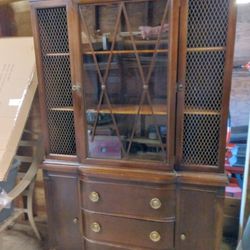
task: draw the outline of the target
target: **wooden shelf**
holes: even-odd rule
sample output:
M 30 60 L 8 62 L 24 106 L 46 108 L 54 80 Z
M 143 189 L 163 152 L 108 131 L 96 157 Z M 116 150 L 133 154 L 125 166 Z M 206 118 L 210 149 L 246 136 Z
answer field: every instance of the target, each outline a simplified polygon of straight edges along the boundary
M 113 114 L 132 115 L 136 115 L 139 107 L 139 105 L 112 105 L 112 112 Z M 220 115 L 219 111 L 208 110 L 202 109 L 186 109 L 185 111 L 184 109 L 184 114 L 203 115 Z M 167 109 L 166 105 L 160 104 L 156 105 L 153 105 L 153 110 L 155 115 L 167 115 Z M 72 106 L 69 106 L 65 107 L 51 108 L 50 111 L 67 112 L 73 112 L 73 108 Z M 152 115 L 151 109 L 149 105 L 143 105 L 140 112 L 140 115 Z M 111 113 L 108 107 L 103 105 L 100 110 L 100 113 L 106 114 L 110 114 Z M 97 112 L 96 108 L 90 108 L 92 109 L 87 109 L 87 112 L 91 112 L 95 113 Z
M 219 115 L 221 114 L 220 111 L 209 110 L 201 109 L 185 109 L 184 112 L 184 114 L 203 115 Z
M 160 147 L 161 145 L 161 143 L 159 139 L 152 139 L 141 137 L 143 138 L 133 138 L 132 142 L 134 143 L 145 144 L 149 146 L 156 147 Z M 163 147 L 167 146 L 164 143 L 163 142 Z M 126 141 L 130 141 L 130 139 L 126 139 Z
M 159 53 L 168 53 L 168 49 L 160 49 L 156 50 L 152 49 L 148 49 L 146 50 L 116 50 L 110 51 L 112 50 L 92 51 L 94 52 L 87 50 L 89 51 L 84 51 L 83 49 L 83 54 L 86 55 L 93 55 L 91 54 L 100 55 L 119 54 L 136 54 L 134 53 L 142 54 Z M 198 52 L 215 51 L 224 51 L 227 49 L 224 47 L 208 47 L 210 48 L 204 47 L 206 48 L 188 48 L 187 51 L 190 52 Z M 145 43 L 149 43 L 147 42 L 145 41 Z
M 112 105 L 112 112 L 113 114 L 132 115 L 136 115 L 139 107 L 139 105 Z M 158 105 L 153 105 L 153 110 L 155 115 L 167 115 L 167 109 L 166 105 L 160 104 Z M 149 105 L 143 105 L 140 111 L 140 115 L 152 115 L 151 109 Z M 102 106 L 100 110 L 100 113 L 111 113 L 107 106 Z M 97 110 L 95 109 L 89 109 L 86 111 L 91 112 L 97 112 Z
M 209 51 L 207 52 L 214 51 L 225 51 L 226 49 L 226 47 L 203 47 L 199 48 L 187 48 L 187 52 L 204 52 Z
M 160 49 L 156 50 L 152 49 L 153 50 L 121 50 L 105 51 L 106 50 L 100 51 L 83 51 L 83 54 L 86 55 L 90 55 L 94 54 L 97 55 L 101 55 L 118 54 L 133 54 L 137 53 L 139 54 L 162 53 L 166 53 L 169 51 L 166 49 Z
M 73 111 L 73 106 L 70 106 L 66 107 L 61 107 L 48 109 L 51 111 L 67 112 L 73 112 L 74 110 Z
M 68 56 L 71 54 L 67 53 L 47 53 L 46 56 L 51 57 L 57 57 L 64 56 Z
M 136 115 L 139 107 L 139 105 L 112 105 L 112 112 L 113 114 L 132 115 Z M 160 104 L 158 105 L 153 105 L 153 110 L 155 115 L 167 115 L 167 107 L 164 105 Z M 50 111 L 67 112 L 73 112 L 73 106 L 69 106 L 67 107 L 63 107 L 51 108 Z M 152 115 L 151 109 L 149 105 L 143 105 L 140 112 L 140 115 Z M 102 106 L 100 110 L 100 113 L 106 114 L 110 114 L 111 113 L 108 107 L 106 106 Z M 91 112 L 95 113 L 97 112 L 96 108 L 90 108 L 92 109 L 87 109 L 87 112 Z
M 129 154 L 129 155 L 126 159 L 126 160 L 131 161 L 139 160 L 141 161 L 145 161 L 143 160 L 148 161 L 148 160 L 151 161 L 155 161 L 159 162 L 157 161 L 163 162 L 163 157 L 162 153 L 158 152 L 160 153 L 154 153 L 146 152 L 148 153 L 140 152 L 136 153 L 138 154 Z

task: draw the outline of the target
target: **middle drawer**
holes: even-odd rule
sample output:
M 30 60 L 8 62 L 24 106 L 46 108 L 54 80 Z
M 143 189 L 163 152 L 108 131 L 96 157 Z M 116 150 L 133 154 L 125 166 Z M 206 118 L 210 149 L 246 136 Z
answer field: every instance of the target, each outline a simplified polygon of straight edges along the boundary
M 175 211 L 176 197 L 174 184 L 170 184 L 162 186 L 145 185 L 122 183 L 102 182 L 85 180 L 81 182 L 81 191 L 82 207 L 83 209 L 102 213 L 112 214 L 124 216 L 125 215 L 138 218 L 153 220 L 162 220 L 176 217 L 175 216 Z

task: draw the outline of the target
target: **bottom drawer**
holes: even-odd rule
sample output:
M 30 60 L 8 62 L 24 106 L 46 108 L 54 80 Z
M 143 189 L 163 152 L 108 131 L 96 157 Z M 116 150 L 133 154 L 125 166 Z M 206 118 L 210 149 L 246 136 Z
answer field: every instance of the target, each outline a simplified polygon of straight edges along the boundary
M 117 245 L 107 244 L 100 242 L 94 242 L 90 240 L 86 239 L 84 241 L 84 249 L 89 250 L 138 250 L 138 248 L 133 248 L 133 247 L 131 248 L 126 246 L 122 247 L 121 245 Z
M 174 245 L 174 222 L 157 222 L 126 218 L 85 212 L 83 214 L 84 236 L 91 241 L 106 242 L 106 243 L 127 245 L 132 247 L 130 248 L 136 247 L 152 249 L 161 249 L 163 250 L 172 249 Z M 124 249 L 131 249 L 128 247 Z M 107 249 L 105 248 L 99 248 L 102 249 Z M 109 249 L 114 249 L 112 248 L 106 248 Z

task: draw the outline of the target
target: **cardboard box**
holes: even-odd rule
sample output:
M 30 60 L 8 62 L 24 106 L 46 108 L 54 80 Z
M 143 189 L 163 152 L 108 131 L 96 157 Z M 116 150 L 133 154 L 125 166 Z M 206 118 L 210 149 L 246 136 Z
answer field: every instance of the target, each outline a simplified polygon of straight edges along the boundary
M 33 38 L 29 37 L 25 37 L 21 38 L 4 38 L 0 39 L 0 116 L 0 182 L 6 178 L 12 160 L 15 155 L 19 141 L 21 137 L 29 112 L 37 86 L 36 74 L 34 74 L 35 70 L 35 60 Z

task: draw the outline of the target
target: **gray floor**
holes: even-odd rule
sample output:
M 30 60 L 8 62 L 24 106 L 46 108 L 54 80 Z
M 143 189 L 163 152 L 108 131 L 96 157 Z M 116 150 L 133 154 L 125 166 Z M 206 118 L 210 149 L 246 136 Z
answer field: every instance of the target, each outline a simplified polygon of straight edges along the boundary
M 38 241 L 34 235 L 32 230 L 28 224 L 15 224 L 12 228 L 7 230 L 0 234 L 0 250 L 48 250 L 47 241 L 47 234 L 46 236 L 47 229 L 45 224 L 38 224 L 39 231 L 41 232 L 43 238 L 42 242 Z M 221 250 L 235 250 L 235 241 L 231 239 L 224 239 L 223 241 Z
M 16 224 L 10 229 L 6 230 L 0 234 L 0 250 L 46 250 L 48 249 L 47 244 L 46 229 L 46 225 L 42 224 L 38 224 L 38 228 L 44 240 L 42 241 L 37 240 L 30 226 L 25 224 Z

